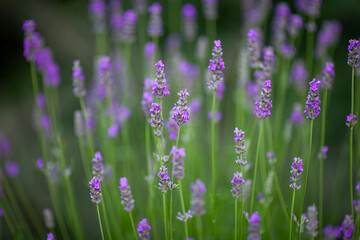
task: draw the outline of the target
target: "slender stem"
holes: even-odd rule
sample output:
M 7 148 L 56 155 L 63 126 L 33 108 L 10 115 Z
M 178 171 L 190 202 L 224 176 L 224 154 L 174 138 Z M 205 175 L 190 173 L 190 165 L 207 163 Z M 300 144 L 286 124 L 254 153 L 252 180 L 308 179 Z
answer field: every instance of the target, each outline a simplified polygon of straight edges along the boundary
M 255 165 L 253 181 L 252 186 L 251 201 L 250 208 L 250 212 L 252 212 L 253 208 L 254 200 L 255 186 L 256 184 L 257 170 L 259 158 L 260 146 L 262 134 L 263 122 L 261 118 L 260 123 L 259 134 L 257 148 L 256 152 Z
M 99 208 L 98 204 L 95 206 L 97 207 L 97 211 L 99 223 L 101 233 L 102 239 L 103 240 L 105 240 L 104 236 L 103 231 L 101 220 Z
M 104 216 L 105 221 L 105 225 L 107 233 L 109 239 L 111 240 L 112 238 L 110 230 L 108 221 L 106 211 L 105 202 L 103 198 L 102 203 L 102 209 Z
M 183 213 L 185 214 L 185 207 L 183 193 L 181 181 L 180 179 L 178 182 L 179 185 L 180 197 L 182 208 Z M 185 234 L 187 240 L 189 236 L 188 230 L 187 223 L 186 221 L 184 222 L 185 228 Z
M 242 213 L 243 213 L 243 204 L 244 206 L 243 194 L 241 194 L 240 209 L 240 239 L 242 239 L 243 231 L 243 217 L 244 217 Z
M 353 204 L 353 127 L 351 127 L 350 132 L 350 180 L 350 202 L 352 217 L 353 220 L 354 218 L 354 208 L 352 202 Z M 352 68 L 352 79 L 351 98 L 351 114 L 354 114 L 354 89 L 355 91 L 354 82 L 354 68 Z
M 169 223 L 170 239 L 173 239 L 173 221 L 172 217 L 173 207 L 173 191 L 170 191 L 170 199 L 169 214 L 169 221 L 170 219 Z
M 215 219 L 215 185 L 216 171 L 215 160 L 215 111 L 216 93 L 214 90 L 213 94 L 212 109 L 212 113 L 211 132 L 211 155 L 212 175 L 212 214 L 213 222 Z
M 197 229 L 198 239 L 201 240 L 202 240 L 202 227 L 201 218 L 202 217 L 198 216 L 196 218 L 197 225 Z
M 292 234 L 292 224 L 293 226 L 292 221 L 292 217 L 294 208 L 295 196 L 295 190 L 293 190 L 292 201 L 291 209 L 291 213 L 289 223 L 289 229 L 290 227 L 289 234 L 289 240 L 291 240 Z
M 84 100 L 84 97 L 80 97 L 79 100 L 80 100 L 80 104 L 84 121 L 85 128 L 86 134 L 87 139 L 88 143 L 89 150 L 88 151 L 90 152 L 90 156 L 93 156 L 94 152 L 94 145 L 92 136 L 90 131 L 88 127 L 87 126 L 87 121 L 88 121 L 86 112 L 86 108 Z
M 313 60 L 313 56 L 314 38 L 314 31 L 310 31 L 312 30 L 308 31 L 307 32 L 307 36 L 306 53 L 306 65 L 308 72 L 308 76 L 310 77 L 312 76 Z M 314 20 L 312 19 L 311 18 L 309 22 L 311 22 Z
M 165 239 L 168 240 L 168 236 L 167 223 L 166 202 L 166 196 L 167 195 L 163 194 L 163 209 L 164 223 Z
M 133 231 L 135 238 L 135 239 L 139 239 L 138 238 L 135 227 L 133 219 L 132 213 L 130 210 L 129 214 L 132 226 Z
M 30 64 L 31 72 L 31 76 L 32 80 L 34 100 L 34 101 L 36 105 L 36 98 L 38 94 L 39 90 L 38 89 L 38 81 L 37 76 L 36 69 L 34 61 L 31 61 Z
M 237 204 L 238 200 L 235 198 L 235 222 L 234 235 L 234 239 L 237 240 L 237 217 L 238 219 L 237 214 L 238 210 L 237 209 Z

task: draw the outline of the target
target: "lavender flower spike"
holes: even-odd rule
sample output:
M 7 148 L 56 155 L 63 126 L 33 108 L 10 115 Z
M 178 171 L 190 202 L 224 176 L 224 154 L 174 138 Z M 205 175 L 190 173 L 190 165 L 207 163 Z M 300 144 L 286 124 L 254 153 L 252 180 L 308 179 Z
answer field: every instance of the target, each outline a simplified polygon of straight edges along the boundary
M 99 204 L 102 200 L 102 194 L 100 186 L 101 182 L 97 176 L 94 176 L 89 183 L 90 189 L 90 193 L 91 201 L 96 204 Z
M 182 18 L 183 30 L 184 36 L 186 41 L 192 41 L 195 39 L 197 31 L 197 21 L 196 23 L 197 12 L 195 6 L 191 4 L 185 4 L 182 9 Z
M 167 95 L 169 95 L 170 94 L 169 89 L 165 75 L 164 70 L 164 65 L 162 61 L 163 60 L 159 60 L 157 64 L 155 65 L 156 69 L 155 79 L 153 85 L 153 93 L 151 93 L 159 99 L 161 99 Z
M 150 238 L 150 232 L 151 228 L 149 224 L 148 223 L 146 217 L 139 222 L 139 223 L 137 227 L 137 231 L 139 235 L 139 239 L 142 240 L 149 240 Z
M 173 115 L 172 118 L 176 122 L 178 126 L 180 126 L 187 122 L 189 120 L 190 110 L 188 106 L 187 105 L 187 98 L 189 95 L 189 94 L 186 89 L 184 90 L 182 90 L 178 93 L 179 99 L 175 105 L 172 110 Z
M 35 30 L 36 24 L 34 20 L 26 20 L 23 25 L 23 29 L 25 33 L 24 43 L 23 44 L 24 48 L 24 52 L 23 54 L 25 58 L 29 61 L 33 61 L 35 56 L 36 51 L 40 49 L 43 41 L 39 33 L 35 32 Z
M 160 37 L 162 34 L 163 36 L 163 25 L 161 15 L 162 10 L 162 6 L 158 2 L 154 2 L 149 8 L 148 11 L 150 15 L 149 24 L 147 30 L 150 37 Z
M 249 54 L 250 60 L 250 65 L 252 68 L 256 68 L 259 67 L 260 60 L 261 56 L 260 45 L 259 40 L 259 36 L 257 31 L 253 29 L 250 29 L 247 35 L 247 46 Z
M 121 37 L 124 42 L 129 42 L 131 43 L 135 41 L 135 29 L 137 21 L 137 14 L 135 11 L 131 10 L 128 10 L 124 13 L 123 18 L 123 24 Z
M 323 230 L 324 238 L 326 240 L 335 240 L 341 236 L 341 232 L 339 227 L 335 227 L 331 225 L 327 225 Z
M 104 166 L 103 159 L 100 152 L 96 152 L 94 158 L 92 160 L 93 164 L 92 173 L 93 175 L 98 177 L 100 181 L 102 181 L 104 177 Z
M 331 62 L 327 62 L 324 69 L 322 71 L 323 76 L 322 79 L 321 84 L 324 88 L 328 89 L 332 87 L 332 83 L 335 76 L 334 65 L 335 64 Z
M 205 202 L 203 196 L 206 192 L 206 188 L 204 183 L 199 179 L 197 179 L 196 182 L 190 185 L 190 189 L 192 193 L 191 198 L 191 210 L 193 214 L 193 215 L 198 216 L 205 214 L 205 208 L 204 210 Z
M 128 184 L 126 176 L 119 179 L 119 188 L 121 195 L 121 203 L 124 207 L 124 210 L 128 212 L 132 211 L 134 207 L 134 203 L 135 201 L 131 193 L 131 189 L 129 185 Z
M 318 213 L 317 209 L 315 205 L 311 206 L 309 206 L 307 212 L 307 216 L 309 220 L 306 225 L 307 233 L 308 233 L 310 237 L 315 238 L 318 234 Z
M 253 113 L 260 119 L 266 118 L 267 116 L 271 116 L 270 108 L 272 108 L 271 91 L 272 93 L 271 86 L 271 80 L 266 80 L 263 85 L 260 95 L 257 99 L 255 103 L 255 109 Z
M 351 239 L 354 231 L 354 226 L 353 222 L 352 217 L 351 215 L 346 215 L 341 227 L 340 230 L 341 231 L 343 232 L 343 239 Z
M 184 163 L 182 159 L 183 158 L 186 156 L 184 148 L 177 149 L 176 146 L 173 146 L 171 151 L 170 152 L 171 155 L 173 159 L 172 161 L 173 163 L 173 174 L 174 178 L 179 179 L 183 179 L 184 177 Z
M 316 81 L 315 77 L 309 84 L 310 86 L 310 90 L 309 88 L 307 99 L 304 113 L 307 115 L 307 118 L 312 120 L 316 118 L 319 114 L 321 110 L 320 106 L 319 106 L 321 102 L 319 98 L 319 87 L 320 81 Z
M 164 165 L 160 167 L 160 170 L 157 176 L 159 177 L 159 181 L 158 185 L 159 190 L 164 194 L 170 189 L 171 190 L 175 189 L 177 187 L 170 181 L 170 177 L 168 175 L 168 170 L 165 165 Z
M 207 84 L 211 90 L 216 91 L 218 87 L 219 82 L 223 81 L 224 76 L 223 71 L 224 69 L 225 71 L 225 64 L 222 58 L 223 53 L 220 40 L 215 40 L 214 43 L 215 45 L 212 51 L 212 59 L 210 59 L 210 63 L 208 67 L 208 69 L 212 72 L 210 80 Z
M 243 155 L 247 150 L 246 151 L 245 138 L 245 132 L 240 129 L 240 130 L 236 127 L 234 131 L 235 135 L 234 139 L 235 143 L 235 151 L 238 155 L 236 161 L 236 163 L 243 166 L 246 165 L 247 162 L 246 157 L 242 157 Z
M 351 128 L 353 128 L 357 122 L 357 118 L 356 115 L 351 114 L 347 116 L 346 119 L 346 125 Z
M 55 240 L 55 239 L 52 233 L 50 232 L 51 233 L 47 233 L 47 240 Z
M 243 186 L 245 183 L 245 179 L 244 181 L 242 173 L 237 172 L 233 174 L 233 179 L 232 177 L 231 183 L 233 186 L 231 190 L 231 192 L 234 198 L 236 199 L 240 199 L 243 191 Z
M 84 78 L 82 67 L 80 66 L 80 62 L 79 60 L 75 60 L 74 62 L 73 69 L 73 92 L 76 97 L 81 97 L 85 96 L 86 93 L 84 81 L 85 81 L 85 76 Z
M 105 21 L 106 13 L 106 5 L 104 1 L 102 0 L 92 0 L 89 5 L 89 13 L 91 16 L 93 23 L 93 31 L 96 33 L 101 33 L 105 31 L 106 25 Z
M 162 126 L 164 125 L 164 121 L 161 115 L 162 115 L 162 107 L 160 104 L 156 103 L 152 103 L 152 105 L 150 111 L 151 121 L 150 125 L 155 129 L 153 131 L 156 136 L 161 136 L 163 131 L 162 130 Z
M 303 170 L 303 160 L 300 158 L 296 158 L 295 156 L 294 161 L 291 166 L 291 172 L 290 170 L 291 175 L 290 180 L 290 188 L 297 190 L 301 188 L 301 182 L 298 181 L 300 180 Z
M 203 7 L 205 18 L 209 20 L 213 20 L 217 19 L 218 15 L 217 11 L 218 1 L 219 0 L 202 0 L 203 4 Z
M 360 65 L 359 59 L 360 57 L 359 53 L 360 47 L 360 43 L 358 40 L 352 39 L 350 41 L 349 39 L 348 54 L 348 62 L 347 62 L 350 67 L 354 68 L 358 68 Z
M 301 16 L 295 14 L 291 14 L 288 19 L 289 23 L 288 28 L 288 30 L 290 37 L 294 38 L 298 37 L 301 27 L 302 29 L 303 23 Z
M 261 239 L 260 232 L 260 225 L 259 223 L 261 219 L 259 214 L 256 212 L 255 212 L 250 216 L 249 221 L 249 226 L 248 228 L 249 234 L 247 238 L 247 240 L 259 240 Z

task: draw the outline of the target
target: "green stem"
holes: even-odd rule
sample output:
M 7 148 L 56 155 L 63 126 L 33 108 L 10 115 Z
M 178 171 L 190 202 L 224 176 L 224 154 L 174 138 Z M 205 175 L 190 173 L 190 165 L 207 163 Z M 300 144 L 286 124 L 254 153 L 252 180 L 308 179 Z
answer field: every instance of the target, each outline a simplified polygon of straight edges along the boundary
M 102 209 L 104 216 L 105 221 L 105 225 L 107 233 L 109 239 L 111 240 L 112 238 L 110 230 L 108 221 L 107 217 L 105 203 L 103 198 L 102 203 Z
M 237 217 L 238 219 L 237 214 L 238 210 L 237 209 L 237 202 L 238 202 L 236 198 L 235 201 L 235 222 L 234 235 L 234 239 L 237 240 Z
M 312 31 L 307 31 L 307 36 L 306 53 L 306 64 L 308 72 L 308 76 L 310 77 L 314 75 L 312 75 L 313 61 L 313 56 L 314 38 L 314 32 Z M 314 20 L 312 19 L 310 19 L 310 22 Z
M 293 190 L 292 201 L 291 209 L 291 213 L 289 223 L 289 229 L 290 227 L 289 234 L 289 240 L 291 240 L 292 234 L 292 217 L 294 209 L 295 195 L 295 190 Z
M 101 233 L 102 239 L 103 240 L 105 240 L 103 232 L 102 224 L 101 219 L 99 208 L 98 204 L 96 205 L 97 211 L 97 212 L 99 223 Z
M 198 239 L 201 240 L 202 240 L 202 228 L 201 217 L 199 216 L 196 217 L 197 227 L 197 231 Z
M 244 203 L 243 198 L 243 194 L 241 194 L 240 211 L 241 209 L 240 214 L 240 239 L 242 239 L 243 231 L 243 217 L 244 217 L 242 213 L 243 213 L 243 205 Z
M 257 170 L 259 158 L 260 147 L 262 134 L 263 123 L 262 119 L 260 119 L 260 123 L 259 134 L 257 148 L 256 152 L 255 165 L 253 181 L 252 186 L 251 201 L 250 208 L 250 212 L 252 212 L 253 208 L 254 200 L 255 186 L 256 184 Z
M 351 125 L 350 134 L 350 180 L 350 203 L 351 207 L 352 219 L 354 219 L 354 208 L 352 202 L 353 204 L 353 128 Z M 355 91 L 354 82 L 354 68 L 352 68 L 352 79 L 351 98 L 351 113 L 354 114 L 354 89 Z
M 130 218 L 133 231 L 135 239 L 137 240 L 138 238 L 135 227 L 133 219 L 132 213 L 130 210 L 129 214 Z
M 185 214 L 186 211 L 185 208 L 183 193 L 181 181 L 180 179 L 178 182 L 179 185 L 180 197 L 182 208 L 183 213 Z M 189 236 L 187 224 L 186 220 L 184 223 L 185 227 L 185 232 L 186 240 Z
M 166 204 L 166 196 L 167 195 L 163 194 L 163 211 L 164 223 L 165 239 L 168 240 L 168 236 L 167 223 L 167 219 L 166 215 L 167 217 Z
M 215 109 L 216 97 L 216 93 L 214 90 L 213 94 L 212 109 L 212 113 L 211 132 L 211 155 L 212 175 L 212 219 L 214 223 L 215 221 L 215 183 L 216 175 L 215 156 Z
M 38 94 L 39 91 L 38 86 L 38 81 L 37 76 L 36 69 L 34 61 L 32 61 L 30 62 L 31 74 L 33 88 L 34 102 L 36 105 L 36 98 Z
M 87 121 L 88 121 L 86 112 L 86 108 L 84 100 L 84 97 L 80 97 L 79 100 L 80 100 L 80 104 L 84 121 L 84 123 L 88 144 L 90 156 L 93 156 L 94 152 L 94 144 L 93 140 L 92 135 L 88 127 L 87 126 Z

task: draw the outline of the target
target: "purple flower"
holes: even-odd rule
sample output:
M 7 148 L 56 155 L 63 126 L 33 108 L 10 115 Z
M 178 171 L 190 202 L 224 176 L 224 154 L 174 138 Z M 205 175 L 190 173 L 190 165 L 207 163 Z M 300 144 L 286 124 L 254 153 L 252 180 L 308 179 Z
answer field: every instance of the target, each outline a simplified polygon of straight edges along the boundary
M 321 82 L 321 86 L 327 89 L 331 88 L 332 87 L 332 83 L 335 76 L 334 65 L 334 63 L 330 62 L 326 62 L 325 68 L 322 70 L 322 74 L 323 74 Z
M 216 98 L 222 99 L 224 95 L 225 90 L 226 88 L 224 83 L 222 82 L 218 82 L 218 86 L 216 90 L 216 95 L 215 93 Z
M 293 64 L 291 70 L 291 76 L 296 86 L 296 88 L 298 91 L 298 92 L 302 94 L 305 91 L 306 87 L 306 83 L 308 76 L 307 70 L 306 70 L 304 61 L 301 59 L 296 59 Z
M 155 129 L 153 131 L 156 136 L 161 136 L 163 131 L 162 130 L 162 126 L 164 125 L 164 121 L 162 117 L 162 108 L 160 104 L 156 103 L 152 103 L 152 105 L 150 111 L 151 121 L 150 125 Z
M 94 176 L 89 183 L 90 189 L 90 193 L 91 201 L 96 204 L 99 204 L 102 200 L 102 194 L 100 186 L 101 182 L 97 176 Z
M 305 11 L 308 15 L 309 16 L 314 18 L 319 16 L 320 14 L 320 10 L 322 2 L 322 0 L 307 0 L 307 2 L 306 11 Z
M 137 227 L 137 231 L 139 235 L 139 239 L 142 240 L 149 240 L 150 238 L 150 232 L 151 228 L 149 224 L 148 223 L 146 217 L 139 222 L 139 223 Z
M 343 232 L 343 239 L 351 239 L 354 230 L 354 226 L 353 222 L 352 217 L 351 215 L 346 215 L 343 222 L 342 223 L 342 227 L 341 225 L 340 231 Z
M 24 51 L 23 56 L 29 61 L 33 61 L 35 56 L 34 56 L 37 51 L 41 48 L 43 44 L 43 40 L 39 33 L 33 31 L 35 31 L 36 24 L 34 20 L 26 20 L 23 25 L 23 29 L 25 33 L 24 44 L 23 42 Z
M 299 103 L 295 103 L 294 105 L 294 109 L 291 115 L 291 120 L 293 124 L 295 124 L 302 125 L 304 122 L 304 118 L 302 114 L 301 108 L 301 104 Z
M 175 105 L 172 110 L 172 115 L 173 113 L 172 119 L 176 122 L 178 126 L 180 126 L 184 124 L 188 121 L 189 121 L 190 110 L 188 106 L 187 105 L 187 98 L 189 95 L 189 94 L 186 89 L 184 90 L 182 90 L 178 93 L 179 99 L 174 105 Z
M 192 99 L 189 105 L 190 110 L 192 113 L 196 113 L 200 110 L 201 106 L 201 101 L 199 99 L 195 98 L 196 99 Z
M 263 60 L 259 62 L 259 69 L 254 72 L 254 75 L 256 79 L 260 80 L 260 82 L 262 82 L 266 80 L 271 78 L 271 75 L 274 69 L 274 65 L 276 57 L 275 56 L 273 47 L 268 46 L 263 48 Z
M 73 69 L 73 92 L 76 97 L 82 97 L 86 95 L 85 84 L 85 76 L 84 78 L 82 67 L 80 66 L 80 62 L 79 60 L 75 60 L 74 62 Z
M 153 98 L 151 93 L 149 92 L 144 92 L 142 97 L 142 101 L 141 102 L 143 111 L 145 116 L 148 117 L 149 117 L 150 113 L 150 110 L 153 102 Z
M 197 179 L 196 182 L 190 185 L 190 191 L 192 192 L 191 199 L 191 210 L 193 214 L 194 215 L 199 216 L 205 214 L 205 210 L 204 205 L 205 207 L 205 201 L 203 196 L 206 192 L 206 188 L 204 183 L 199 179 Z
M 159 99 L 161 99 L 170 94 L 169 89 L 165 75 L 164 69 L 164 65 L 162 61 L 163 60 L 159 60 L 157 64 L 155 65 L 156 69 L 155 79 L 153 85 L 153 90 L 152 94 L 158 98 Z
M 353 68 L 357 68 L 360 66 L 359 57 L 360 42 L 358 40 L 352 39 L 350 41 L 349 39 L 348 54 L 348 62 L 347 62 L 349 66 Z
M 215 123 L 219 122 L 222 118 L 223 116 L 221 112 L 215 111 Z M 208 113 L 208 119 L 212 120 L 213 116 L 213 112 L 212 111 Z
M 111 85 L 114 81 L 113 70 L 110 57 L 108 56 L 102 56 L 104 57 L 100 57 L 98 65 L 98 74 L 99 80 L 100 82 L 105 84 L 106 85 Z
M 36 165 L 39 170 L 43 170 L 44 168 L 44 162 L 42 158 L 38 158 L 36 162 Z
M 319 87 L 320 81 L 316 81 L 315 77 L 309 84 L 310 85 L 310 89 L 309 89 L 304 113 L 307 115 L 307 118 L 312 120 L 316 118 L 319 114 L 321 110 L 320 106 L 319 106 L 321 102 L 319 98 Z
M 179 126 L 176 123 L 171 117 L 171 116 L 170 117 L 170 118 L 167 123 L 166 128 L 168 129 L 169 135 L 169 140 L 175 140 L 177 139 L 177 135 Z M 170 113 L 170 115 L 171 115 L 173 114 Z
M 315 238 L 318 234 L 318 213 L 317 209 L 315 205 L 311 205 L 313 206 L 309 206 L 307 210 L 307 215 L 309 220 L 306 225 L 307 232 L 309 236 Z
M 151 59 L 153 58 L 156 52 L 156 44 L 152 42 L 147 42 L 144 47 L 144 55 L 146 58 Z
M 255 103 L 255 109 L 253 113 L 260 119 L 266 118 L 267 116 L 271 116 L 270 108 L 272 108 L 271 91 L 272 93 L 271 86 L 271 82 L 270 80 L 266 80 L 263 85 L 260 95 L 257 99 Z
M 233 179 L 232 177 L 231 183 L 233 186 L 231 190 L 231 192 L 234 198 L 236 199 L 240 199 L 243 191 L 243 186 L 245 183 L 245 179 L 244 181 L 242 173 L 237 172 L 233 174 Z
M 39 108 L 44 108 L 46 103 L 45 95 L 43 93 L 39 93 L 36 97 L 36 103 Z
M 197 16 L 197 12 L 195 6 L 191 4 L 185 4 L 182 9 L 182 27 L 184 37 L 186 41 L 192 41 L 195 39 L 197 32 L 197 24 L 196 20 Z
M 330 20 L 332 21 L 324 21 L 323 25 L 318 34 L 317 35 L 315 51 L 315 55 L 317 59 L 325 59 L 327 56 L 329 48 L 337 43 L 340 37 L 342 31 L 342 27 L 340 23 L 339 22 L 335 20 Z
M 303 160 L 300 158 L 296 158 L 295 156 L 294 161 L 291 166 L 291 172 L 290 170 L 291 175 L 290 180 L 290 188 L 297 190 L 301 188 L 301 182 L 298 181 L 300 180 L 303 170 Z
M 92 172 L 93 175 L 98 177 L 99 180 L 102 181 L 104 177 L 104 166 L 103 159 L 100 152 L 96 152 L 94 158 L 92 160 L 93 163 Z
M 217 10 L 218 4 L 218 0 L 202 0 L 203 6 L 203 8 L 205 19 L 210 20 L 216 20 L 218 16 Z
M 288 32 L 290 36 L 290 37 L 294 38 L 298 37 L 300 29 L 302 28 L 303 24 L 303 22 L 301 16 L 294 14 L 290 14 L 288 20 L 288 27 L 287 25 Z
M 47 233 L 47 240 L 54 240 L 55 239 L 52 233 L 50 232 L 51 233 Z
M 282 55 L 284 57 L 288 59 L 289 59 L 293 58 L 296 52 L 296 50 L 295 46 L 284 43 L 282 44 L 281 44 L 280 48 L 280 52 Z
M 212 71 L 210 80 L 207 84 L 210 89 L 214 91 L 218 88 L 218 86 L 219 82 L 223 81 L 224 76 L 223 71 L 224 69 L 225 71 L 225 64 L 222 58 L 223 53 L 220 40 L 215 40 L 214 43 L 214 47 L 212 51 L 212 59 L 210 59 L 210 63 L 208 67 L 208 70 Z
M 176 214 L 178 214 L 177 219 L 181 221 L 186 222 L 193 217 L 191 210 L 189 210 L 183 214 L 179 212 Z
M 272 25 L 272 42 L 276 49 L 280 49 L 279 48 L 286 40 L 286 29 L 289 16 L 291 12 L 289 7 L 287 3 L 283 2 L 279 2 L 275 7 L 274 20 L 273 18 Z
M 121 203 L 124 207 L 124 210 L 128 212 L 132 211 L 134 207 L 134 203 L 135 201 L 131 193 L 131 189 L 129 185 L 128 184 L 126 176 L 119 179 L 119 188 L 121 195 Z
M 114 124 L 110 126 L 107 131 L 107 134 L 109 138 L 114 138 L 116 137 L 119 130 L 119 126 L 118 124 Z
M 158 185 L 159 190 L 164 194 L 170 189 L 171 190 L 175 189 L 177 186 L 178 185 L 174 184 L 170 181 L 170 177 L 168 175 L 168 170 L 165 165 L 164 165 L 160 167 L 160 170 L 157 176 L 159 177 Z
M 194 64 L 190 64 L 189 62 L 185 61 L 181 61 L 178 68 L 179 72 L 180 78 L 183 82 L 186 87 L 191 89 L 193 86 L 200 72 L 200 70 L 198 66 Z
M 163 35 L 163 25 L 161 15 L 162 10 L 162 6 L 158 2 L 154 2 L 149 8 L 148 11 L 150 15 L 149 22 L 149 24 L 147 28 L 147 31 L 150 37 L 161 37 L 159 36 Z
M 44 77 L 44 81 L 45 85 L 50 86 L 58 86 L 61 80 L 59 72 L 59 66 L 54 62 L 51 50 L 50 49 L 46 47 L 42 47 L 37 50 L 35 54 L 35 60 L 34 58 L 35 63 L 38 68 L 42 73 Z
M 255 29 L 250 29 L 247 35 L 247 46 L 249 54 L 250 60 L 250 66 L 253 68 L 258 68 L 260 63 L 261 54 L 260 45 L 261 44 L 259 41 L 260 37 L 258 31 L 254 30 Z
M 179 179 L 183 179 L 184 177 L 184 162 L 182 158 L 183 158 L 186 156 L 184 148 L 177 149 L 176 146 L 173 146 L 170 152 L 171 156 L 172 156 L 173 168 L 173 174 L 174 178 Z
M 261 219 L 259 214 L 257 212 L 253 212 L 255 213 L 252 213 L 249 219 L 249 226 L 248 228 L 249 234 L 247 238 L 249 240 L 257 240 L 261 239 L 260 232 L 260 223 L 259 223 Z
M 236 161 L 236 163 L 243 166 L 246 165 L 247 162 L 246 157 L 243 157 L 244 153 L 248 150 L 246 150 L 245 139 L 245 132 L 240 129 L 240 130 L 236 127 L 234 131 L 235 135 L 234 139 L 235 143 L 235 151 L 238 155 Z
M 326 240 L 335 240 L 341 236 L 341 231 L 339 227 L 335 227 L 331 225 L 327 225 L 323 230 L 324 238 Z
M 357 118 L 356 115 L 351 114 L 347 116 L 346 119 L 346 125 L 351 128 L 353 128 L 357 122 Z
M 106 10 L 106 5 L 104 1 L 102 0 L 92 0 L 89 5 L 89 13 L 93 22 L 93 31 L 96 33 L 101 33 L 105 31 L 106 26 L 105 22 Z
M 7 161 L 6 163 L 5 161 L 4 168 L 6 173 L 9 177 L 13 178 L 17 177 L 17 176 L 19 173 L 19 166 L 17 162 L 13 161 Z
M 124 42 L 130 42 L 130 43 L 135 41 L 135 29 L 137 21 L 137 14 L 135 11 L 131 10 L 128 10 L 124 13 L 123 18 L 123 24 L 121 37 Z

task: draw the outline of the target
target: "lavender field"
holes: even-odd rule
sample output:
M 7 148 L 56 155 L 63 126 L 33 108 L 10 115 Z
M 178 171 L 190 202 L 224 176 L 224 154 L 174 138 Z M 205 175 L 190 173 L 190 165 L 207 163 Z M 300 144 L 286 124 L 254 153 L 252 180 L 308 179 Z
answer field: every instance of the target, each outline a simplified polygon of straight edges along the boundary
M 201 0 L 196 1 L 166 0 L 103 0 L 73 1 L 17 0 L 0 2 L 1 28 L 5 41 L 0 71 L 2 75 L 0 83 L 0 239 L 157 239 L 246 239 L 250 240 L 267 239 L 360 239 L 360 130 L 358 120 L 360 109 L 360 63 L 359 20 L 360 2 L 349 0 L 298 0 L 285 2 L 266 0 Z

